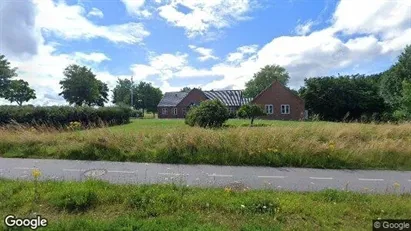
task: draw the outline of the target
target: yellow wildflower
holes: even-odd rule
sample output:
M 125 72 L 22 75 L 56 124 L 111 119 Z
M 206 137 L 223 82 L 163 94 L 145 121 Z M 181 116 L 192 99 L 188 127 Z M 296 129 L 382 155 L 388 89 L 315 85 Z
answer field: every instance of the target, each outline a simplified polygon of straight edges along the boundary
M 41 171 L 38 169 L 34 169 L 32 172 L 32 176 L 36 179 L 38 179 L 41 175 Z
M 228 193 L 231 192 L 231 188 L 229 187 L 227 187 L 223 190 Z

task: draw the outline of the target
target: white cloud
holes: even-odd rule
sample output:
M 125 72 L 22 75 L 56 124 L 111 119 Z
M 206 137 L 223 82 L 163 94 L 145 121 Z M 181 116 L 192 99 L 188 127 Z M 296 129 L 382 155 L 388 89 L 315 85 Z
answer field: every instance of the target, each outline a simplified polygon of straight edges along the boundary
M 339 3 L 333 16 L 335 31 L 342 31 L 347 34 L 365 33 L 382 34 L 383 36 L 396 35 L 392 32 L 410 27 L 411 19 L 411 1 L 405 0 L 395 0 L 391 1 L 383 0 L 370 0 L 356 1 L 344 0 Z
M 121 0 L 125 6 L 128 13 L 129 14 L 133 16 L 143 17 L 146 18 L 151 16 L 151 14 L 148 10 L 144 9 L 143 9 L 145 1 L 146 0 Z
M 103 18 L 104 16 L 103 12 L 100 9 L 96 8 L 93 7 L 88 13 L 87 15 L 88 17 L 92 17 Z
M 174 0 L 165 5 L 160 6 L 158 9 L 161 17 L 174 26 L 184 28 L 188 37 L 192 38 L 198 35 L 204 35 L 212 29 L 220 29 L 228 27 L 236 21 L 248 19 L 245 14 L 250 11 L 252 7 L 251 0 L 199 0 L 195 1 L 189 0 Z M 190 10 L 190 12 L 181 12 L 179 9 L 180 5 Z
M 249 45 L 247 46 L 238 47 L 236 52 L 229 53 L 227 56 L 226 61 L 234 63 L 242 62 L 247 55 L 251 55 L 256 53 L 258 48 L 258 45 Z
M 44 30 L 55 34 L 66 39 L 79 39 L 104 38 L 116 43 L 125 43 L 132 44 L 141 43 L 143 39 L 150 34 L 141 23 L 136 23 L 132 22 L 123 24 L 103 26 L 95 25 L 84 16 L 85 12 L 84 8 L 78 5 L 67 5 L 63 0 L 55 3 L 51 0 L 34 0 L 38 11 L 36 18 L 36 26 Z
M 213 52 L 213 50 L 208 48 L 193 46 L 195 45 L 189 45 L 189 48 L 198 53 L 201 55 L 201 56 L 197 58 L 202 62 L 210 59 L 214 60 L 216 60 L 219 58 L 212 54 Z
M 309 21 L 303 24 L 299 24 L 295 29 L 295 30 L 298 36 L 299 35 L 304 35 L 308 34 L 311 30 L 311 28 L 314 24 L 314 22 L 310 20 Z

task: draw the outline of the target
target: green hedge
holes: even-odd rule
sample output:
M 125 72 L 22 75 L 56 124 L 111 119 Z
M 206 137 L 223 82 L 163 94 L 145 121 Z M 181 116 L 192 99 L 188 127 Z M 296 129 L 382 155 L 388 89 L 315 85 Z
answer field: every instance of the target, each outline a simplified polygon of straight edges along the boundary
M 128 123 L 130 121 L 131 109 L 123 107 L 103 107 L 99 108 L 85 107 L 55 106 L 42 107 L 26 106 L 0 106 L 0 125 L 9 124 L 14 121 L 20 124 L 29 125 L 64 126 L 76 121 L 85 126 L 103 124 L 112 125 Z

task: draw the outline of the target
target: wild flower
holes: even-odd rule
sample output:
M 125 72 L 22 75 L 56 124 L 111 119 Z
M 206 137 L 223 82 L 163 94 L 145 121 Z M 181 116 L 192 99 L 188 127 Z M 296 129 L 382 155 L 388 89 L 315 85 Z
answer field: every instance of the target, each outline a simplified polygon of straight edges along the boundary
M 233 190 L 229 187 L 226 187 L 224 190 L 225 192 L 229 193 Z
M 241 208 L 245 208 L 245 204 L 244 206 L 242 203 Z
M 32 171 L 32 175 L 36 181 L 41 175 L 41 173 L 39 169 L 35 169 Z
M 328 144 L 329 149 L 330 151 L 334 151 L 335 149 L 335 142 L 334 141 L 330 141 Z
M 396 181 L 393 185 L 397 190 L 400 186 L 401 185 L 397 182 Z

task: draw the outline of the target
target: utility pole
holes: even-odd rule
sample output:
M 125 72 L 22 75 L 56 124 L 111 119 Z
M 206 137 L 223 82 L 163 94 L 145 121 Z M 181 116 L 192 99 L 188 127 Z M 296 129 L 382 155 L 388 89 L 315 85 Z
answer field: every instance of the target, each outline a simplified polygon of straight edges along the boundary
M 133 109 L 133 87 L 134 83 L 133 80 L 133 76 L 131 76 L 131 85 L 130 89 L 131 97 L 131 106 Z

